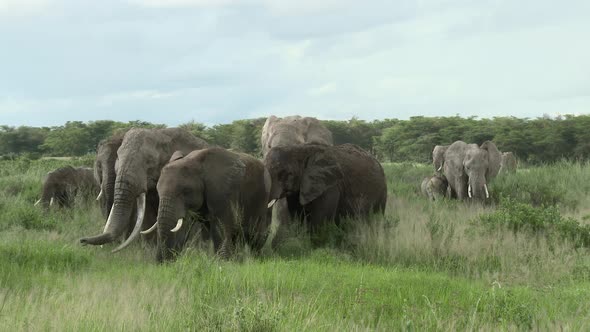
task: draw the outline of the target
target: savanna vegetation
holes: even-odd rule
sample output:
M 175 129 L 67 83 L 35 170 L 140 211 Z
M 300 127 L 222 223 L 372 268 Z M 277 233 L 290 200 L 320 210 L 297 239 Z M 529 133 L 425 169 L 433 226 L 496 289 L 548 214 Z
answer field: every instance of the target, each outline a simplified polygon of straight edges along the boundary
M 545 117 L 534 119 L 522 119 L 511 117 L 498 117 L 491 119 L 485 119 L 453 117 L 413 117 L 408 120 L 388 119 L 369 122 L 354 118 L 347 121 L 322 121 L 333 134 L 335 144 L 354 143 L 372 152 L 382 161 L 401 162 L 405 161 L 424 162 L 431 160 L 432 147 L 438 144 L 446 145 L 458 140 L 480 144 L 487 140 L 493 140 L 501 151 L 513 151 L 520 160 L 533 164 L 538 164 L 558 161 L 562 159 L 575 160 L 584 160 L 590 158 L 590 115 L 575 116 L 569 115 L 555 118 Z M 0 126 L 0 155 L 10 159 L 23 154 L 31 158 L 46 156 L 81 156 L 95 151 L 98 142 L 116 132 L 125 130 L 132 127 L 165 127 L 165 125 L 138 121 L 125 123 L 111 121 L 69 122 L 61 126 L 39 128 L 33 127 L 18 127 Z M 246 120 L 238 120 L 231 123 L 208 126 L 194 121 L 179 125 L 210 143 L 227 148 L 231 148 L 255 155 L 260 155 L 260 134 L 265 118 Z
M 355 220 L 346 221 L 344 231 L 334 227 L 326 230 L 327 246 L 314 250 L 299 226 L 291 229 L 292 237 L 275 252 L 266 247 L 260 257 L 252 256 L 245 247 L 230 262 L 216 259 L 209 244 L 194 243 L 173 263 L 160 265 L 155 263 L 153 248 L 138 242 L 123 252 L 111 254 L 112 244 L 101 247 L 81 247 L 77 241 L 82 235 L 101 231 L 104 222 L 96 202 L 78 201 L 75 209 L 58 209 L 47 212 L 33 207 L 45 172 L 66 164 L 92 166 L 92 156 L 67 160 L 33 160 L 23 157 L 0 161 L 0 330 L 84 330 L 137 330 L 146 331 L 177 330 L 304 331 L 381 330 L 590 330 L 590 163 L 579 161 L 566 161 L 520 169 L 514 174 L 501 174 L 491 185 L 492 202 L 486 206 L 455 201 L 430 202 L 419 196 L 418 186 L 423 176 L 432 174 L 432 165 L 416 163 L 384 163 L 390 195 L 385 216 L 372 218 L 368 224 Z M 395 152 L 394 156 L 420 156 L 414 152 Z M 401 130 L 400 121 L 395 125 L 383 131 Z M 337 139 L 338 131 L 330 127 Z

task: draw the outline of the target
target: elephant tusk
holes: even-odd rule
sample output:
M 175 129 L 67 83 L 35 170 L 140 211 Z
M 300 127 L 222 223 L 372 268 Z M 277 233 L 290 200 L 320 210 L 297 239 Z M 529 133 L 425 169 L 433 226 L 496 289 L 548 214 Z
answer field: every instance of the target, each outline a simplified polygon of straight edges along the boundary
M 268 204 L 267 207 L 270 208 L 276 203 L 277 199 L 275 199 L 271 200 Z
M 50 201 L 49 206 L 53 206 L 54 202 L 54 197 L 51 197 Z
M 140 232 L 143 221 L 145 215 L 146 205 L 146 193 L 142 193 L 137 199 L 137 218 L 135 226 L 132 232 L 129 237 L 125 241 L 125 242 L 118 247 L 111 252 L 115 253 L 125 248 L 130 244 L 136 239 Z
M 443 166 L 441 165 L 437 170 L 437 171 L 441 171 L 441 170 Z
M 484 184 L 485 194 L 486 192 L 486 198 L 488 198 L 489 200 L 490 195 L 489 197 L 489 192 L 487 186 L 487 184 Z
M 41 199 L 40 199 L 34 203 L 34 206 L 36 206 L 40 204 L 41 203 Z
M 103 233 L 106 233 L 108 228 L 111 223 L 113 217 L 113 213 L 114 209 L 111 209 L 111 210 L 107 219 L 105 226 L 103 230 Z
M 140 234 L 145 235 L 152 233 L 157 227 L 158 223 L 156 223 L 158 222 L 154 223 L 154 225 L 147 230 L 141 231 Z
M 101 189 L 96 199 L 98 202 L 103 196 L 103 190 Z
M 468 194 L 469 198 L 472 198 L 472 189 L 470 184 L 468 187 Z
M 176 227 L 175 227 L 170 231 L 173 233 L 174 233 L 178 232 L 181 228 L 183 224 L 183 220 L 184 219 L 180 218 L 177 223 Z

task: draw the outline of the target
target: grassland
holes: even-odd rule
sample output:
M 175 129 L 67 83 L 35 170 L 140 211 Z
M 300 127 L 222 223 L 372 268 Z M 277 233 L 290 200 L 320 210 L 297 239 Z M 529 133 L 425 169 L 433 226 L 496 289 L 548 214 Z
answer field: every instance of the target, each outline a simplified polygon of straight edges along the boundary
M 311 250 L 308 239 L 297 229 L 292 230 L 293 237 L 276 253 L 267 248 L 261 257 L 252 257 L 245 247 L 231 262 L 215 259 L 210 247 L 188 248 L 176 263 L 161 265 L 155 264 L 153 248 L 139 242 L 119 254 L 110 254 L 110 247 L 82 247 L 77 243 L 80 236 L 97 233 L 104 224 L 95 202 L 78 202 L 75 209 L 44 212 L 31 206 L 38 197 L 42 178 L 47 171 L 68 163 L 91 165 L 92 159 L 86 158 L 66 161 L 58 160 L 0 162 L 0 331 L 30 330 L 90 331 L 113 330 L 147 331 L 180 330 L 302 331 L 383 330 L 590 330 L 590 253 L 585 238 L 590 217 L 590 165 L 566 162 L 523 170 L 497 179 L 491 187 L 493 201 L 486 206 L 448 201 L 430 203 L 418 195 L 418 186 L 422 177 L 432 172 L 430 165 L 386 164 L 390 195 L 386 216 L 371 218 L 369 225 L 351 219 L 345 232 L 334 229 L 325 248 Z

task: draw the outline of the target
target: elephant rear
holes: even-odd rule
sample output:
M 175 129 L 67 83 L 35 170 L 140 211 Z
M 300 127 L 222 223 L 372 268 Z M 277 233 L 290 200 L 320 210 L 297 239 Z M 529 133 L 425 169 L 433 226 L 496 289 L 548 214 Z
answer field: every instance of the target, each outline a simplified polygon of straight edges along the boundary
M 334 147 L 338 155 L 341 169 L 344 176 L 342 184 L 342 197 L 339 210 L 352 215 L 367 215 L 373 213 L 384 213 L 387 201 L 387 183 L 383 168 L 379 162 L 370 154 L 358 146 L 351 144 L 345 144 Z

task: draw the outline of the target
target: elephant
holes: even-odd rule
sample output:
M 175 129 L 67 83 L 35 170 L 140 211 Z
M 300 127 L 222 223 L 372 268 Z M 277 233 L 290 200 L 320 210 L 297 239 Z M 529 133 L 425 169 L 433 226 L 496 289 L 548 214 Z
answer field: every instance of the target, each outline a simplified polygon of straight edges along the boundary
M 179 128 L 151 129 L 132 128 L 124 135 L 122 143 L 117 152 L 117 161 L 115 166 L 116 174 L 113 205 L 102 234 L 80 239 L 81 244 L 102 245 L 116 240 L 131 229 L 130 234 L 124 242 L 112 252 L 116 252 L 126 247 L 140 235 L 140 231 L 150 228 L 156 221 L 159 202 L 156 186 L 162 169 L 176 150 L 187 154 L 194 150 L 205 148 L 209 145 L 203 140 L 192 135 L 187 131 Z M 138 204 L 136 218 L 133 218 L 134 203 Z M 136 219 L 134 224 L 132 219 Z
M 489 198 L 488 183 L 497 176 L 500 168 L 501 158 L 501 154 L 494 143 L 490 141 L 485 141 L 480 147 L 476 144 L 468 144 L 462 141 L 455 141 L 447 150 L 445 154 L 444 174 L 448 181 L 450 189 L 450 196 L 463 200 L 467 198 L 482 200 Z
M 297 115 L 281 118 L 271 115 L 266 121 L 262 130 L 261 141 L 263 157 L 265 156 L 271 148 L 279 146 L 285 146 L 312 143 L 329 145 L 333 145 L 332 133 L 318 120 L 312 117 L 302 117 Z
M 433 150 L 432 155 L 434 167 L 436 172 L 438 173 L 442 173 L 442 169 L 444 164 L 444 157 L 445 153 L 449 146 L 450 145 L 436 145 Z
M 503 152 L 502 155 L 500 173 L 515 173 L 517 168 L 517 161 L 515 155 L 511 152 Z
M 93 172 L 92 168 L 82 168 L 84 167 L 75 168 L 71 166 L 64 166 L 48 173 L 44 180 L 41 197 L 34 205 L 40 204 L 45 208 L 55 205 L 62 207 L 70 207 L 76 195 L 95 195 L 98 191 L 98 187 L 93 177 Z
M 263 127 L 261 137 L 261 143 L 263 158 L 267 153 L 272 147 L 298 145 L 308 143 L 312 143 L 328 145 L 333 145 L 333 140 L 332 133 L 318 120 L 312 117 L 290 116 L 281 118 L 271 115 L 266 121 Z M 277 222 L 277 226 L 274 238 L 271 246 L 275 249 L 285 236 L 285 226 L 290 220 L 286 199 L 280 199 L 274 206 Z
M 116 174 L 115 173 L 115 163 L 117 159 L 117 151 L 121 145 L 123 140 L 123 135 L 119 134 L 111 137 L 100 142 L 97 148 L 97 153 L 94 165 L 94 177 L 100 188 L 100 192 L 97 198 L 101 205 L 101 211 L 105 219 L 108 217 L 114 201 L 114 190 Z
M 438 174 L 434 174 L 436 175 L 425 177 L 421 184 L 421 190 L 422 194 L 430 200 L 433 201 L 442 199 L 446 195 L 447 191 L 448 183 L 445 176 Z
M 233 152 L 219 147 L 214 147 L 194 151 L 185 156 L 181 151 L 175 152 L 170 161 L 162 170 L 157 186 L 160 201 L 156 225 L 142 233 L 147 234 L 157 229 L 157 260 L 160 262 L 172 259 L 180 250 L 185 237 L 177 237 L 179 229 L 186 229 L 184 220 L 191 212 L 196 213 L 197 217 L 211 233 L 215 249 L 219 256 L 226 259 L 232 255 L 235 243 L 241 235 L 254 252 L 260 251 L 266 240 L 271 219 L 270 210 L 267 206 L 271 182 L 269 174 L 260 160 L 246 154 Z
M 271 178 L 271 186 L 269 207 L 276 203 L 278 199 L 286 198 L 288 211 L 291 218 L 302 216 L 307 222 L 311 234 L 312 244 L 317 245 L 321 244 L 317 236 L 318 230 L 328 220 L 334 220 L 338 226 L 341 219 L 348 216 L 355 217 L 362 217 L 374 213 L 384 213 L 387 197 L 387 186 L 383 168 L 373 156 L 358 146 L 351 144 L 333 146 L 313 144 L 273 147 L 267 154 L 264 160 L 265 166 L 268 170 Z

